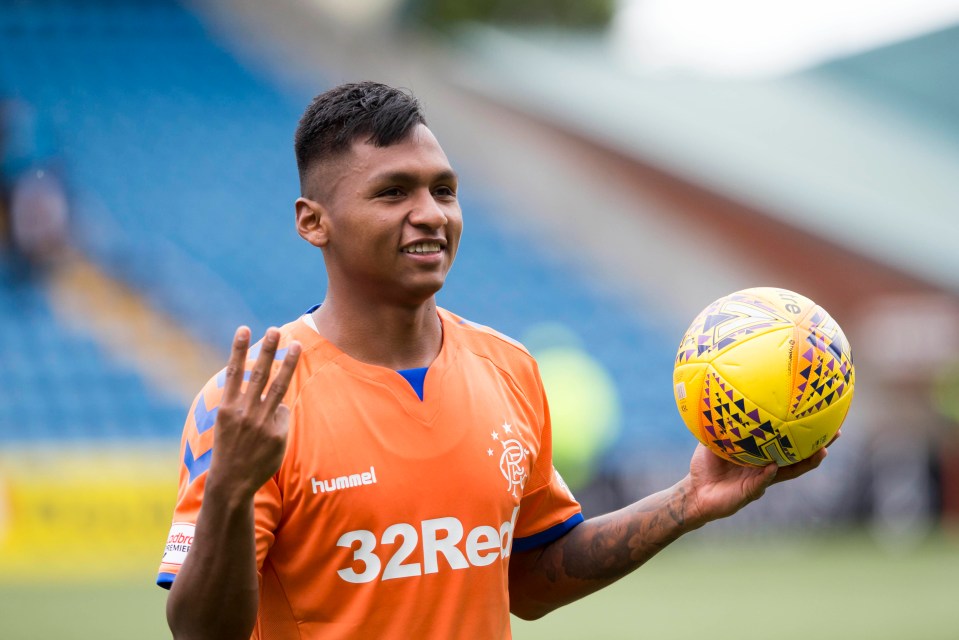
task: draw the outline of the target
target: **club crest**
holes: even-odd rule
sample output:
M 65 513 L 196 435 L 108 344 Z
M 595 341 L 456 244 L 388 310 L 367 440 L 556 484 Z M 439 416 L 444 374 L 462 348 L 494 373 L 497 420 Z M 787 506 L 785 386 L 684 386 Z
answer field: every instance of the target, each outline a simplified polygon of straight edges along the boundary
M 513 426 L 505 421 L 500 429 L 491 432 L 491 438 L 503 447 L 499 457 L 499 469 L 506 482 L 506 491 L 517 497 L 517 487 L 521 492 L 529 478 L 528 463 L 530 451 L 519 438 L 518 434 L 514 433 Z M 488 457 L 493 457 L 495 453 L 492 447 L 487 450 Z

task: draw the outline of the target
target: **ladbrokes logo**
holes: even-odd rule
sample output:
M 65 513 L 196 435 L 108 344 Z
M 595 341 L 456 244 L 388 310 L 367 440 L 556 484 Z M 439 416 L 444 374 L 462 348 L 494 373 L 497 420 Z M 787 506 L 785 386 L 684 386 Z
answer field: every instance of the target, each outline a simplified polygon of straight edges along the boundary
M 188 552 L 192 544 L 193 536 L 188 536 L 178 532 L 178 533 L 171 535 L 168 539 L 166 547 L 166 551 Z
M 164 552 L 162 562 L 165 564 L 181 565 L 185 559 L 189 551 L 193 541 L 195 526 L 190 523 L 174 523 L 170 531 Z

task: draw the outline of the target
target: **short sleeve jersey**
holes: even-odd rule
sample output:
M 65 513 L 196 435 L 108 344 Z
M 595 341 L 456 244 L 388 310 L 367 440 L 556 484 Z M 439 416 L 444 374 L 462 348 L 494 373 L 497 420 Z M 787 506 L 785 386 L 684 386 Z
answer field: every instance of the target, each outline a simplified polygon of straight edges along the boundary
M 423 381 L 422 398 L 398 372 L 350 359 L 300 319 L 283 327 L 274 371 L 292 339 L 300 342 L 304 349 L 284 402 L 292 409 L 287 452 L 278 472 L 255 496 L 255 531 L 261 596 L 253 638 L 509 638 L 508 562 L 512 551 L 531 549 L 554 540 L 582 521 L 581 508 L 552 466 L 549 409 L 535 362 L 522 346 L 487 328 L 475 325 L 441 309 L 443 345 Z M 157 583 L 169 587 L 189 550 L 213 448 L 214 422 L 226 376 L 222 370 L 199 394 L 188 416 L 182 438 L 178 499 Z M 253 346 L 246 367 L 251 368 L 260 345 Z

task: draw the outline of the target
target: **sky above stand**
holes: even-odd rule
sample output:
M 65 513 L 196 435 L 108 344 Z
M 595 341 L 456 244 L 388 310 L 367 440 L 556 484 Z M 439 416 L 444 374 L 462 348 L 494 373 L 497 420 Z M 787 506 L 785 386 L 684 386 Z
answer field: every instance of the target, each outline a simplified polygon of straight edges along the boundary
M 618 57 L 631 68 L 641 72 L 671 72 L 724 77 L 771 77 L 798 71 L 830 60 L 914 37 L 959 23 L 959 0 L 804 0 L 800 2 L 783 0 L 620 0 L 620 6 L 611 28 L 611 43 Z

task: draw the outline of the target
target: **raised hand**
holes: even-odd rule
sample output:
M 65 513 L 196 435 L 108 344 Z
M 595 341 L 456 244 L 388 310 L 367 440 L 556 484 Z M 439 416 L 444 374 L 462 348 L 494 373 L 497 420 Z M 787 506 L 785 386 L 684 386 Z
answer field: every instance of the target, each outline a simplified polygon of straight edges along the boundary
M 237 491 L 238 498 L 252 496 L 280 467 L 285 452 L 289 425 L 289 409 L 281 402 L 288 388 L 301 351 L 301 346 L 297 341 L 290 344 L 279 371 L 266 391 L 279 340 L 279 331 L 275 328 L 268 329 L 263 340 L 261 351 L 251 372 L 246 390 L 241 391 L 251 334 L 249 328 L 241 327 L 236 331 L 227 368 L 224 389 L 214 428 L 214 444 L 209 479 Z
M 289 410 L 281 402 L 289 386 L 301 352 L 300 343 L 292 342 L 272 383 L 267 387 L 280 336 L 276 328 L 268 329 L 245 391 L 242 386 L 251 334 L 249 328 L 241 327 L 236 331 L 226 372 L 224 387 L 214 427 L 213 454 L 203 493 L 203 506 L 198 515 L 193 543 L 172 587 L 167 606 L 168 621 L 175 638 L 249 638 L 255 623 L 259 598 L 258 585 L 254 506 L 254 494 L 280 467 L 285 452 L 289 422 Z
M 695 521 L 702 523 L 731 515 L 749 503 L 761 497 L 767 488 L 772 484 L 798 477 L 818 467 L 826 457 L 828 452 L 825 446 L 805 460 L 782 468 L 772 464 L 762 467 L 740 466 L 718 456 L 700 443 L 694 453 L 690 464 L 691 518 Z M 838 432 L 827 447 L 840 436 Z

